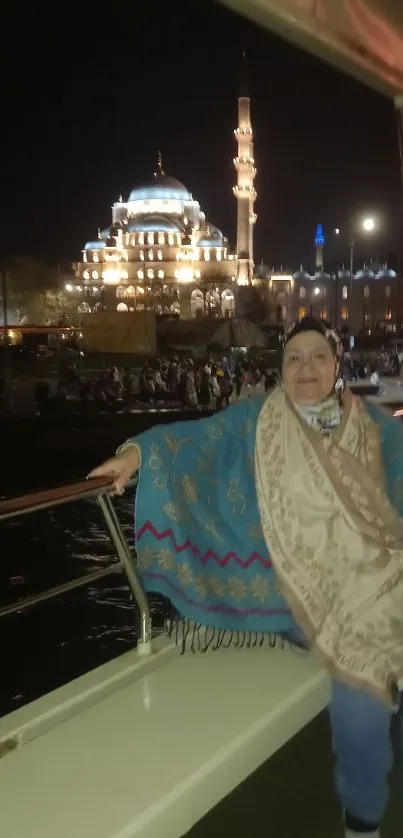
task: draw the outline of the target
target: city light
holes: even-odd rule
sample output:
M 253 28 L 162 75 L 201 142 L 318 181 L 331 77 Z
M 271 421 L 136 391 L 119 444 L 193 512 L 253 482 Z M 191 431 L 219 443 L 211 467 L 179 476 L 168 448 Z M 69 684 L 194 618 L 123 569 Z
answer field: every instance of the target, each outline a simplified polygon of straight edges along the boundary
M 74 289 L 72 284 L 69 283 L 65 285 L 65 290 L 68 292 L 72 292 Z
M 375 222 L 374 218 L 370 217 L 368 217 L 363 220 L 362 225 L 363 229 L 367 232 L 372 232 L 375 228 Z
M 314 292 L 315 295 L 319 295 L 320 293 L 320 289 L 319 287 L 315 287 Z

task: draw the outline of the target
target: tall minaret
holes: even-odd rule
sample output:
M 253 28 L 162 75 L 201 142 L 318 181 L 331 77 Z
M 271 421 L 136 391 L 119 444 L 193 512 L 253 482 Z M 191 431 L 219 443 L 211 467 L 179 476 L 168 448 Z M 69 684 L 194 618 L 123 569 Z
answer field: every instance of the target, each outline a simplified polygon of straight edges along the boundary
M 238 268 L 237 285 L 248 285 L 252 280 L 254 264 L 253 259 L 253 226 L 256 220 L 256 215 L 254 211 L 254 204 L 256 197 L 256 191 L 254 187 L 254 180 L 256 173 L 253 154 L 253 135 L 250 117 L 250 98 L 248 94 L 246 63 L 246 56 L 243 52 L 241 82 L 238 103 L 238 126 L 234 133 L 238 144 L 238 155 L 234 160 L 234 165 L 237 172 L 237 184 L 233 189 L 237 202 L 237 246 Z

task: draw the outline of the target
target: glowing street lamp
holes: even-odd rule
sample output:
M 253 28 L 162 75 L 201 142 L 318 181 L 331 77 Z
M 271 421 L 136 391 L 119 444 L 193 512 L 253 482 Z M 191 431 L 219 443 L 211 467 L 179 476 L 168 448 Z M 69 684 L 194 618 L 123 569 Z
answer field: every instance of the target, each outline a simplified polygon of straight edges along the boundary
M 368 217 L 363 220 L 362 225 L 363 230 L 368 233 L 369 232 L 373 232 L 376 226 L 376 223 L 373 217 Z

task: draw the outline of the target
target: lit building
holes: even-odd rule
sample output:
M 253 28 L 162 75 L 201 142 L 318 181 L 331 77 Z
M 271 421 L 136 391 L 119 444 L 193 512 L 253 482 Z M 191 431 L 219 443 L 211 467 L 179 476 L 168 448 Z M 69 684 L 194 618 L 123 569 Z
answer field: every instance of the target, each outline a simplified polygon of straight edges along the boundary
M 219 229 L 207 220 L 198 203 L 182 183 L 164 173 L 160 154 L 157 171 L 149 181 L 133 189 L 125 202 L 122 197 L 112 206 L 112 223 L 110 228 L 98 232 L 98 238 L 85 244 L 82 260 L 76 267 L 76 290 L 80 297 L 81 312 L 89 312 L 102 309 L 124 311 L 152 309 L 161 314 L 169 313 L 186 318 L 203 316 L 218 317 L 231 317 L 235 314 L 236 256 L 229 251 L 227 240 Z
M 301 268 L 296 272 L 271 270 L 263 265 L 258 268 L 254 281 L 266 290 L 267 303 L 271 322 L 279 324 L 288 324 L 295 320 L 311 314 L 317 318 L 326 319 L 339 328 L 348 327 L 351 334 L 383 330 L 387 333 L 395 333 L 399 327 L 398 318 L 398 300 L 399 284 L 396 272 L 384 264 L 371 262 L 353 273 L 352 280 L 349 270 L 342 268 L 329 274 L 323 269 L 325 239 L 322 225 L 318 225 L 315 238 L 315 256 L 316 270 L 313 274 Z

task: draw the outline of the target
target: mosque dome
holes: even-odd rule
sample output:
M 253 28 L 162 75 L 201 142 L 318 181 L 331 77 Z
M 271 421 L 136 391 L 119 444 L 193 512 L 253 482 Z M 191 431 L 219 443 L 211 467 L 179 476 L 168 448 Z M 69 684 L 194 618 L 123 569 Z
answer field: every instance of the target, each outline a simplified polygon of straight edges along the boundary
M 131 192 L 129 198 L 129 202 L 149 200 L 168 200 L 191 201 L 193 196 L 180 181 L 163 173 L 159 172 L 146 182 L 134 188 Z
M 306 271 L 303 269 L 302 264 L 300 270 L 296 272 L 293 276 L 294 281 L 308 282 L 311 278 L 310 274 Z
M 343 280 L 346 281 L 350 279 L 350 271 L 344 267 L 338 271 L 338 276 L 339 280 Z
M 365 268 L 360 270 L 356 273 L 355 278 L 357 280 L 370 280 L 375 278 L 375 275 L 373 271 L 366 267 L 363 267 Z
M 330 274 L 329 274 L 322 270 L 318 270 L 315 274 L 313 278 L 316 281 L 321 281 L 321 282 L 330 280 L 331 279 Z
M 387 266 L 385 266 L 377 273 L 376 278 L 383 279 L 395 279 L 397 276 L 396 272 L 392 269 L 391 268 L 387 268 Z
M 200 237 L 197 241 L 197 247 L 222 247 L 224 243 L 224 237 L 222 232 L 218 228 L 213 225 L 207 225 L 209 226 L 200 231 Z
M 86 243 L 84 249 L 87 250 L 95 250 L 106 247 L 106 243 L 101 239 L 97 239 L 96 241 L 91 241 Z
M 131 233 L 136 232 L 180 232 L 185 229 L 185 225 L 171 216 L 166 216 L 155 214 L 149 214 L 144 216 L 138 216 L 132 219 L 128 224 L 127 231 Z

